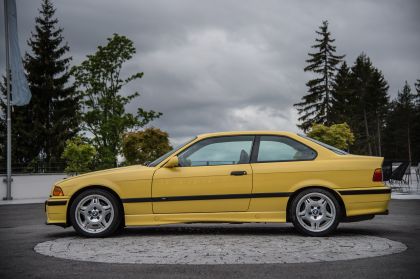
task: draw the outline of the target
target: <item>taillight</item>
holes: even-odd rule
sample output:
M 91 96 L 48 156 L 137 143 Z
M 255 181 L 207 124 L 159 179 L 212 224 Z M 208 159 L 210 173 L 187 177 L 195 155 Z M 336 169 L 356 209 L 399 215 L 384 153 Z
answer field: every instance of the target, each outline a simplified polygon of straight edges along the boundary
M 383 180 L 382 170 L 381 168 L 377 168 L 377 170 L 376 168 L 373 175 L 373 179 L 371 179 L 375 182 L 382 182 Z

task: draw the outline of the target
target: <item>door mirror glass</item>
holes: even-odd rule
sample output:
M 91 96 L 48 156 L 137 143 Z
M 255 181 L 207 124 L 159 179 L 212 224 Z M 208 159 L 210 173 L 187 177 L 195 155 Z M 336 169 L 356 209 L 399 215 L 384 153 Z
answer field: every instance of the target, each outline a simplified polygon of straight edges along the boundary
M 169 159 L 169 161 L 163 166 L 166 168 L 171 168 L 178 167 L 179 165 L 179 161 L 177 156 L 173 156 L 173 157 Z

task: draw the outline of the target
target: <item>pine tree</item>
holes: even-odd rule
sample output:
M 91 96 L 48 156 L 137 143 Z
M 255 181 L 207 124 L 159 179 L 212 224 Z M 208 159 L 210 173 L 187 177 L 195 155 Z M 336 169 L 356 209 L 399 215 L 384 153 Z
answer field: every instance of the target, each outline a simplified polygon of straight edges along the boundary
M 326 124 L 328 125 L 334 123 L 333 118 L 331 113 L 333 100 L 331 94 L 335 74 L 337 70 L 336 66 L 341 62 L 344 56 L 335 55 L 336 47 L 331 44 L 336 40 L 331 38 L 331 34 L 328 30 L 328 21 L 323 21 L 322 26 L 319 27 L 320 31 L 315 32 L 321 37 L 315 39 L 316 43 L 311 47 L 318 50 L 316 52 L 308 54 L 310 58 L 306 61 L 309 65 L 304 68 L 305 72 L 309 71 L 314 73 L 320 77 L 318 77 L 308 81 L 306 84 L 308 88 L 308 94 L 302 97 L 302 101 L 294 105 L 297 109 L 300 116 L 298 121 L 301 121 L 300 128 L 306 131 L 315 123 Z
M 417 107 L 420 108 L 420 79 L 417 79 L 416 83 L 415 84 L 416 93 L 417 93 L 415 98 L 415 102 Z
M 338 71 L 334 79 L 333 88 L 331 92 L 332 100 L 332 108 L 331 113 L 335 123 L 343 123 L 345 122 L 350 123 L 351 121 L 352 113 L 351 109 L 352 105 L 352 101 L 351 78 L 351 72 L 345 61 L 344 61 Z
M 417 79 L 415 86 L 416 91 L 414 104 L 415 106 L 415 119 L 413 125 L 413 143 L 412 148 L 413 152 L 412 161 L 414 163 L 420 164 L 420 79 Z
M 44 0 L 39 11 L 40 15 L 36 19 L 35 31 L 27 42 L 31 49 L 31 54 L 26 53 L 24 63 L 32 96 L 30 103 L 26 106 L 12 108 L 12 156 L 12 163 L 14 171 L 46 171 L 37 169 L 37 166 L 48 165 L 57 167 L 56 162 L 60 160 L 67 139 L 72 138 L 78 130 L 78 99 L 75 95 L 74 85 L 68 86 L 70 77 L 68 66 L 71 58 L 64 56 L 69 49 L 68 45 L 63 42 L 62 29 L 56 27 L 58 20 L 54 17 L 55 9 L 49 0 Z M 1 114 L 0 135 L 1 143 L 5 142 L 5 117 Z M 6 111 L 5 100 L 5 85 L 4 81 L 1 86 L 2 98 L 1 105 L 2 111 Z M 64 164 L 58 166 L 57 172 L 64 169 Z
M 382 136 L 385 124 L 385 119 L 389 109 L 389 99 L 388 92 L 389 86 L 383 75 L 381 71 L 374 67 L 372 71 L 371 81 L 369 85 L 368 91 L 369 93 L 365 101 L 370 105 L 369 113 L 368 114 L 370 118 L 370 122 L 372 126 L 373 133 L 373 149 L 374 147 L 373 155 L 382 156 Z
M 28 108 L 32 117 L 31 135 L 36 137 L 36 146 L 39 156 L 48 164 L 53 164 L 59 160 L 64 149 L 66 140 L 71 138 L 78 132 L 78 112 L 79 110 L 78 99 L 75 94 L 75 89 L 73 85 L 69 85 L 69 63 L 72 58 L 65 55 L 69 50 L 69 46 L 63 42 L 62 28 L 57 27 L 58 19 L 54 17 L 55 10 L 52 4 L 49 0 L 44 0 L 40 10 L 40 14 L 36 19 L 35 31 L 32 36 L 28 41 L 32 54 L 27 53 L 25 57 L 25 65 L 28 75 L 28 79 L 33 97 Z
M 32 165 L 36 159 L 39 153 L 39 149 L 37 143 L 37 131 L 33 129 L 33 124 L 31 111 L 28 106 L 16 106 L 11 108 L 12 132 L 11 136 L 12 140 L 12 170 L 15 172 L 20 172 L 35 171 Z M 7 127 L 6 120 L 6 109 L 7 111 L 6 102 L 6 79 L 4 76 L 3 81 L 0 85 L 1 96 L 2 96 L 0 104 L 2 113 L 0 117 L 0 128 L 1 154 L 1 168 L 6 168 L 6 131 Z
M 351 116 L 352 120 L 349 124 L 356 136 L 355 151 L 362 154 L 373 155 L 380 155 L 382 150 L 381 135 L 384 125 L 384 119 L 388 109 L 389 98 L 388 93 L 388 85 L 381 72 L 373 66 L 371 60 L 364 54 L 360 54 L 351 69 L 351 87 L 352 95 L 350 104 Z
M 386 143 L 386 156 L 392 159 L 413 161 L 413 129 L 413 125 L 415 122 L 415 95 L 411 93 L 411 89 L 406 80 L 403 90 L 398 92 L 397 99 L 392 102 L 391 107 L 392 108 L 387 119 L 387 127 L 386 135 L 388 139 Z M 419 155 L 414 155 L 417 160 Z

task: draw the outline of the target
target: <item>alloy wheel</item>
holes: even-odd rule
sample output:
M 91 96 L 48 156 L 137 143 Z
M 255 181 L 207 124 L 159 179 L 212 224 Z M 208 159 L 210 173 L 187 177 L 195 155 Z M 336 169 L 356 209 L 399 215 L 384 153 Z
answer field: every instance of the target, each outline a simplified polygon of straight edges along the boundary
M 331 199 L 327 196 L 321 193 L 317 192 L 313 192 L 307 194 L 300 198 L 297 204 L 296 209 L 295 215 L 297 220 L 302 227 L 309 231 L 314 232 L 321 232 L 326 230 L 332 226 L 335 220 L 337 212 L 335 205 Z
M 76 207 L 75 213 L 75 219 L 80 229 L 88 233 L 93 234 L 101 233 L 102 232 L 109 228 L 113 221 L 114 220 L 115 212 L 113 205 L 109 199 L 101 195 L 96 194 L 92 195 L 89 195 L 80 200 Z

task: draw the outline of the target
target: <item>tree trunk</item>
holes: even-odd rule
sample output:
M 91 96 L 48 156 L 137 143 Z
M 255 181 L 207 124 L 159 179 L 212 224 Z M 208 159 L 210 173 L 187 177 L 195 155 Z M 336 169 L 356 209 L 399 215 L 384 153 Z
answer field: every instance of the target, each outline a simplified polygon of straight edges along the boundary
M 366 109 L 364 107 L 363 111 L 365 127 L 367 141 L 368 147 L 368 153 L 371 157 L 372 155 L 372 150 L 370 140 L 369 130 L 368 125 Z

